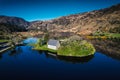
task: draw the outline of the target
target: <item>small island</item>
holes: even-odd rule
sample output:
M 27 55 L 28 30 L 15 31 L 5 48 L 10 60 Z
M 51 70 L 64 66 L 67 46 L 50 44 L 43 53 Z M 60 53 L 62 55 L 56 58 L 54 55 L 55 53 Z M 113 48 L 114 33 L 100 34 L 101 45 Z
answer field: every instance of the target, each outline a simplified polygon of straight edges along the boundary
M 85 40 L 81 39 L 81 37 L 77 36 L 71 36 L 71 37 L 67 39 L 57 40 L 51 39 L 47 41 L 49 42 L 44 41 L 46 40 L 38 39 L 38 42 L 32 46 L 34 46 L 34 48 L 32 49 L 39 50 L 48 51 L 53 53 L 53 54 L 55 53 L 60 56 L 76 57 L 84 57 L 92 55 L 94 55 L 95 51 L 95 49 L 93 45 Z M 53 47 L 52 45 L 53 43 Z

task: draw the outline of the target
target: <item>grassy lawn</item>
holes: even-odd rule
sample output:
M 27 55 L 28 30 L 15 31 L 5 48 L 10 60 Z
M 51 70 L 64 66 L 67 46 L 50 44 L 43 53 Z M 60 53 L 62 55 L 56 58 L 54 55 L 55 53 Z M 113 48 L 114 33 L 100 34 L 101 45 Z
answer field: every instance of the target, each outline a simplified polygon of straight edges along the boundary
M 11 40 L 0 40 L 0 42 L 9 42 Z

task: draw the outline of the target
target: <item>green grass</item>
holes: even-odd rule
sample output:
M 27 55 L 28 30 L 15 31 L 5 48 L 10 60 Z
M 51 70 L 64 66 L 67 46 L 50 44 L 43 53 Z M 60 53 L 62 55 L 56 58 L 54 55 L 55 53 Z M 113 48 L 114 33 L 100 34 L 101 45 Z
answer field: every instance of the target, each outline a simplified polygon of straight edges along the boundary
M 118 33 L 109 33 L 109 37 L 113 37 L 120 38 L 120 34 Z
M 42 45 L 44 46 L 36 46 L 32 49 L 38 50 L 49 51 L 50 52 L 57 53 L 57 50 L 54 50 L 47 48 L 47 45 Z
M 89 36 L 85 36 L 89 39 L 101 39 L 114 38 L 118 38 L 119 40 L 120 36 L 120 33 L 103 33 L 106 35 L 103 36 L 97 35 Z
M 95 49 L 94 49 L 93 45 L 87 42 L 81 41 L 83 42 L 70 42 L 72 43 L 65 45 L 67 46 L 62 46 L 58 49 L 58 53 L 56 54 L 63 56 L 70 56 L 79 57 L 83 57 L 87 56 L 92 55 L 95 53 Z
M 9 42 L 11 40 L 0 40 L 0 42 Z
M 35 47 L 32 49 L 38 50 L 49 51 L 50 52 L 57 53 L 57 50 L 54 50 L 47 48 L 47 44 L 43 45 L 39 45 L 39 43 L 37 43 L 33 45 Z

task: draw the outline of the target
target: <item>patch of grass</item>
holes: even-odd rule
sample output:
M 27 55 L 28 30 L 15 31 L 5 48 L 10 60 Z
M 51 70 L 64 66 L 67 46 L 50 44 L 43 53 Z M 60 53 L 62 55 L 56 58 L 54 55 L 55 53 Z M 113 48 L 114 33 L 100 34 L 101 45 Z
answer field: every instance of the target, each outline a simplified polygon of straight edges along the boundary
M 33 49 L 38 50 L 49 51 L 50 52 L 57 53 L 57 50 L 55 50 L 47 48 L 47 45 L 41 45 L 43 46 L 37 45 L 36 46 L 35 45 Z
M 113 38 L 118 38 L 119 39 L 120 38 L 120 34 L 118 33 L 104 33 L 105 35 L 104 36 L 98 35 L 86 36 L 87 39 L 101 39 L 104 40 L 102 39 Z
M 109 37 L 113 37 L 120 38 L 120 34 L 118 33 L 109 33 Z
M 63 56 L 70 56 L 79 57 L 83 57 L 87 56 L 92 55 L 95 53 L 95 49 L 92 44 L 89 43 L 85 41 L 73 41 L 75 42 L 70 42 L 72 43 L 65 45 L 67 46 L 62 46 L 58 49 L 58 53 L 56 54 Z
M 0 42 L 9 42 L 11 40 L 0 40 Z
M 31 45 L 35 47 L 32 49 L 38 50 L 49 51 L 50 52 L 57 53 L 57 50 L 55 50 L 47 48 L 47 44 L 41 45 L 40 42 L 41 40 L 38 39 L 38 42 L 35 44 L 33 44 Z

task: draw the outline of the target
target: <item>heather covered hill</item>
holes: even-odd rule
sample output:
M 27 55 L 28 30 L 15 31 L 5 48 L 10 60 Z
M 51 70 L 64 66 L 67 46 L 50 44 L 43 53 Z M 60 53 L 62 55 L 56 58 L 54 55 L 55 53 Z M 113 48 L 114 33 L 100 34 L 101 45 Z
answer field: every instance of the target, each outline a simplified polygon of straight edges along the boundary
M 97 10 L 96 10 L 89 12 L 82 13 L 66 16 L 65 16 L 51 20 L 45 21 L 36 21 L 32 22 L 30 26 L 29 25 L 29 30 L 33 30 L 46 31 L 56 33 L 56 35 L 60 33 L 70 32 L 76 34 L 84 35 L 88 35 L 97 31 L 108 32 L 116 33 L 120 33 L 120 4 L 116 4 L 118 5 L 115 5 L 111 7 L 103 9 Z

